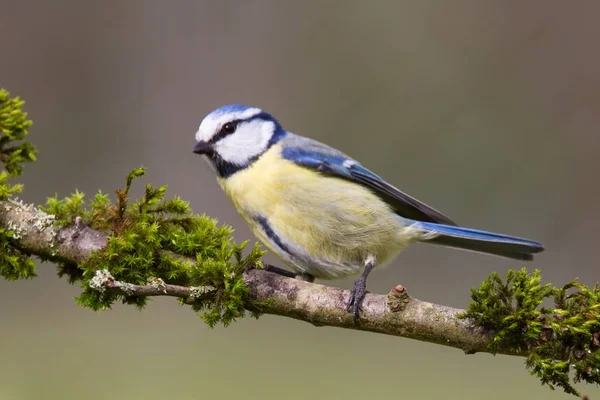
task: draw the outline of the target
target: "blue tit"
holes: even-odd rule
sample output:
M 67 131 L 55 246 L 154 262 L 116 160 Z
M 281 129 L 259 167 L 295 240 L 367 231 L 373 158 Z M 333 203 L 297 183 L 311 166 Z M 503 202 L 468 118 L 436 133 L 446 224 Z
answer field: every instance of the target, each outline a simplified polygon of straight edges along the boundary
M 213 111 L 203 119 L 196 134 L 195 153 L 204 155 L 216 172 L 219 184 L 259 240 L 297 273 L 309 279 L 338 279 L 362 273 L 355 283 L 347 307 L 358 323 L 360 305 L 366 294 L 366 279 L 373 268 L 388 263 L 408 245 L 415 242 L 423 242 L 500 256 L 518 260 L 533 260 L 533 254 L 543 251 L 543 245 L 537 242 L 512 236 L 461 227 L 441 213 L 396 188 L 345 154 L 320 142 L 286 131 L 274 117 L 258 108 L 242 105 L 227 105 Z

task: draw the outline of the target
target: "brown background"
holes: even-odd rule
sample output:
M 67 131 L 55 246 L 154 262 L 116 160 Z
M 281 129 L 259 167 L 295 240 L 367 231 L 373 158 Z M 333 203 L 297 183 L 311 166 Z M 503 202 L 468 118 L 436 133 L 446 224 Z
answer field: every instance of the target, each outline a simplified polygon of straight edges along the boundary
M 325 142 L 347 152 L 396 185 L 466 225 L 538 239 L 549 249 L 527 267 L 542 269 L 545 280 L 560 285 L 577 276 L 586 284 L 597 283 L 598 165 L 600 109 L 600 58 L 598 50 L 600 3 L 593 1 L 539 1 L 517 2 L 467 1 L 342 2 L 210 1 L 111 1 L 96 2 L 68 1 L 0 1 L 0 85 L 27 99 L 27 109 L 35 122 L 30 138 L 40 149 L 39 162 L 26 167 L 24 200 L 38 203 L 55 193 L 62 197 L 77 188 L 88 193 L 120 187 L 128 170 L 143 164 L 150 169 L 144 182 L 168 183 L 171 192 L 191 201 L 193 208 L 234 226 L 239 241 L 252 236 L 218 187 L 208 167 L 192 153 L 193 135 L 204 114 L 221 105 L 235 101 L 259 106 L 276 115 L 287 129 Z M 282 318 L 243 319 L 229 328 L 208 329 L 193 313 L 168 299 L 155 300 L 145 312 L 118 306 L 111 312 L 94 313 L 76 306 L 72 299 L 79 291 L 56 278 L 53 265 L 41 264 L 37 280 L 0 284 L 0 399 L 206 398 L 319 399 L 397 398 L 416 399 L 556 399 L 569 397 L 543 387 L 526 372 L 523 359 L 488 355 L 464 356 L 460 351 L 415 341 L 322 327 Z M 518 262 L 417 244 L 388 267 L 371 275 L 369 290 L 383 293 L 402 282 L 416 298 L 459 307 L 468 304 L 469 290 L 492 272 L 521 267 Z M 600 390 L 584 386 L 584 391 L 597 398 Z M 351 280 L 335 283 L 349 288 Z

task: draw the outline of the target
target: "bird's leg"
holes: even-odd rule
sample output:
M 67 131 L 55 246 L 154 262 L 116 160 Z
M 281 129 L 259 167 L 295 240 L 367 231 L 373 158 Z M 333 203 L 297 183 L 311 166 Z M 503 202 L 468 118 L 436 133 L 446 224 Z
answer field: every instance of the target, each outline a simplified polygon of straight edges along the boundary
M 354 316 L 354 322 L 355 326 L 359 326 L 359 314 L 361 307 L 362 302 L 366 295 L 366 283 L 368 275 L 375 266 L 375 259 L 371 257 L 368 257 L 365 263 L 365 268 L 360 278 L 355 281 L 354 286 L 350 293 L 350 297 L 347 306 L 347 312 L 353 312 Z

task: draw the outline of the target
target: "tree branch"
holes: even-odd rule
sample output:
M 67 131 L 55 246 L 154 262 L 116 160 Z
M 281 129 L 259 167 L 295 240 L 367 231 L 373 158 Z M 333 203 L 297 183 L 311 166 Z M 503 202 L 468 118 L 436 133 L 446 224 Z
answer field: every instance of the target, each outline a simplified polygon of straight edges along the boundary
M 486 352 L 493 334 L 475 326 L 472 320 L 457 318 L 463 310 L 418 300 L 409 296 L 405 288 L 400 285 L 393 288 L 388 295 L 368 294 L 364 300 L 359 327 L 354 326 L 352 314 L 346 312 L 345 307 L 350 291 L 291 278 L 269 271 L 267 266 L 266 270 L 254 269 L 245 272 L 244 278 L 253 298 L 258 301 L 270 300 L 261 312 L 288 317 L 312 323 L 317 326 L 330 326 L 367 331 L 415 339 L 457 348 L 469 353 Z M 0 204 L 0 224 L 14 232 L 13 245 L 24 253 L 37 255 L 53 261 L 77 264 L 89 258 L 93 251 L 103 249 L 107 243 L 107 235 L 81 224 L 78 219 L 74 225 L 65 227 L 55 226 L 53 217 L 30 205 L 26 205 L 21 202 L 9 200 Z M 169 296 L 181 298 L 189 304 L 211 289 L 170 285 L 160 281 L 141 286 L 115 281 L 106 271 L 99 271 L 92 283 L 97 290 L 107 290 L 130 296 Z M 503 354 L 516 354 L 507 350 Z M 195 259 L 188 259 L 191 264 Z

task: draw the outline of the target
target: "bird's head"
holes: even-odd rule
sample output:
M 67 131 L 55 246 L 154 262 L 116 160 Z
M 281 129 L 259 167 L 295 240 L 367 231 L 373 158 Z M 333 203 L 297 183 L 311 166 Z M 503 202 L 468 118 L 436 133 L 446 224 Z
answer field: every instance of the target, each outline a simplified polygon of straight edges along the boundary
M 193 151 L 198 154 L 205 155 L 221 176 L 226 177 L 248 166 L 280 139 L 284 136 L 285 132 L 272 116 L 258 108 L 242 105 L 226 105 L 211 112 L 203 119 L 195 136 L 197 142 Z

